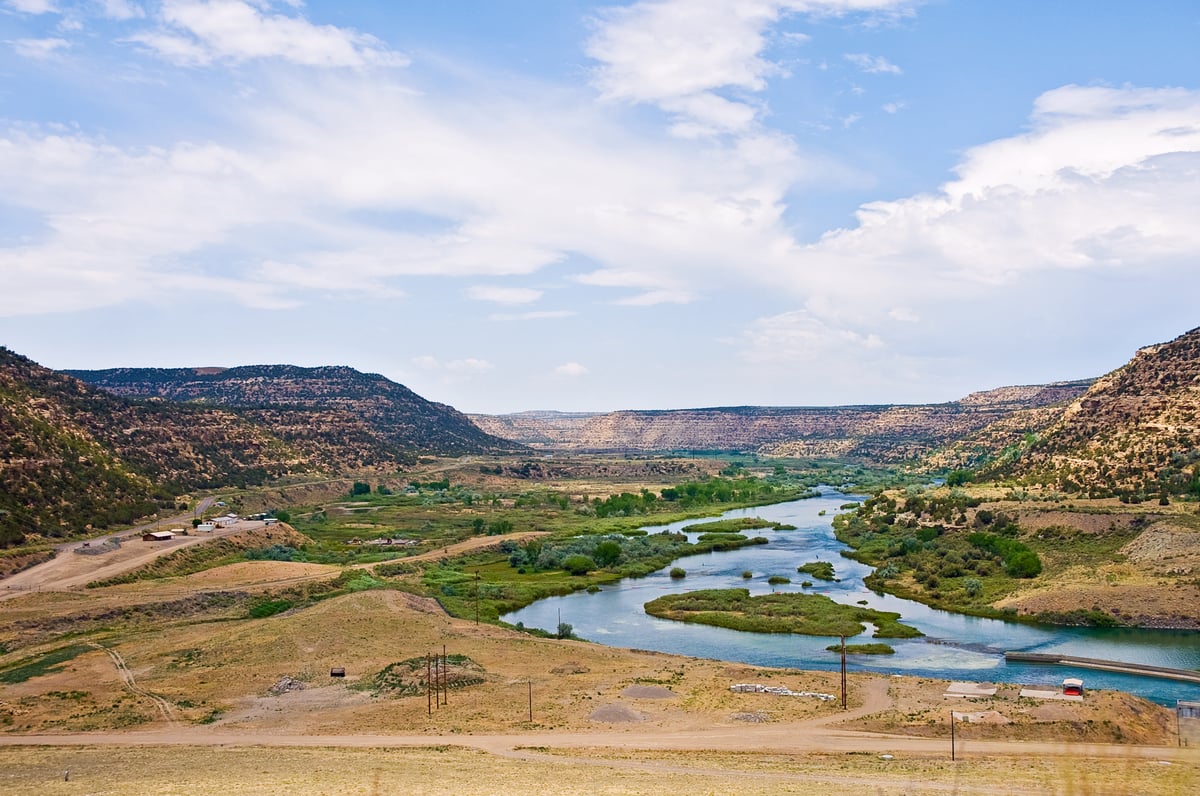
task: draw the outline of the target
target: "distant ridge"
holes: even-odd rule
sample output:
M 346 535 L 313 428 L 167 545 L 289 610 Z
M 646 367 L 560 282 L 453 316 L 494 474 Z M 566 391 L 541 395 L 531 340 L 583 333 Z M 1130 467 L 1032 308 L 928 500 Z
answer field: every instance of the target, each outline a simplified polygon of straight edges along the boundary
M 1091 381 L 1076 381 L 1042 385 L 1008 387 L 974 393 L 959 401 L 944 404 L 819 407 L 766 407 L 744 406 L 670 410 L 630 410 L 602 413 L 525 412 L 503 415 L 470 415 L 474 423 L 490 433 L 542 450 L 667 452 L 692 450 L 756 452 L 765 455 L 869 458 L 886 463 L 914 460 L 936 448 L 1022 410 L 1066 402 L 1084 393 Z
M 137 399 L 158 399 L 228 408 L 320 460 L 342 468 L 372 467 L 410 459 L 417 453 L 457 455 L 476 453 L 508 453 L 523 450 L 522 445 L 491 436 L 474 425 L 465 415 L 446 405 L 428 401 L 402 385 L 377 374 L 363 373 L 346 366 L 301 367 L 289 365 L 255 365 L 230 368 L 126 368 L 64 371 L 69 374 L 121 397 Z

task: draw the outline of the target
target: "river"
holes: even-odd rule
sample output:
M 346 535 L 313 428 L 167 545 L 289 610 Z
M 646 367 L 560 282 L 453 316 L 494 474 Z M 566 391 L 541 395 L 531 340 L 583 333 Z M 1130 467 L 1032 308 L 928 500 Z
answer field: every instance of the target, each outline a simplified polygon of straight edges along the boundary
M 1074 628 L 1031 625 L 959 615 L 866 589 L 862 579 L 872 568 L 839 555 L 847 547 L 835 539 L 830 521 L 841 505 L 861 499 L 824 487 L 820 497 L 725 512 L 721 518 L 757 517 L 797 526 L 793 531 L 756 530 L 747 533 L 767 537 L 770 544 L 685 557 L 671 564 L 687 571 L 686 579 L 670 579 L 667 568 L 645 577 L 624 579 L 592 594 L 584 592 L 544 599 L 503 617 L 503 621 L 554 631 L 559 620 L 571 624 L 577 636 L 602 644 L 761 665 L 807 669 L 837 669 L 841 658 L 824 649 L 836 639 L 788 634 L 756 634 L 660 619 L 645 614 L 643 604 L 663 594 L 713 588 L 748 588 L 753 595 L 785 590 L 819 593 L 846 605 L 865 601 L 868 607 L 900 613 L 903 621 L 920 629 L 926 637 L 911 640 L 885 639 L 897 652 L 886 656 L 851 656 L 849 669 L 950 679 L 1033 684 L 1057 684 L 1070 675 L 1082 678 L 1088 688 L 1120 689 L 1172 707 L 1177 699 L 1200 700 L 1200 685 L 1071 667 L 1005 663 L 1004 651 L 1043 652 L 1200 670 L 1200 632 L 1118 628 Z M 833 562 L 839 582 L 824 582 L 796 572 L 796 566 L 815 559 Z M 690 520 L 666 525 L 644 526 L 648 532 L 675 531 L 704 520 Z M 766 580 L 773 574 L 793 578 L 792 584 L 770 586 Z M 802 590 L 800 582 L 811 579 L 813 586 Z M 741 577 L 746 569 L 753 573 L 751 580 Z M 869 630 L 852 642 L 869 638 Z

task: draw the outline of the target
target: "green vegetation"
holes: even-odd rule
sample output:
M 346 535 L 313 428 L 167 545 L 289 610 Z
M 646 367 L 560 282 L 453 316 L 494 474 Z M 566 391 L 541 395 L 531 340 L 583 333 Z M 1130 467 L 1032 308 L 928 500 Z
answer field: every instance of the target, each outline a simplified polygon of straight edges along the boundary
M 669 575 L 673 579 L 682 579 L 686 577 L 687 572 L 683 568 L 677 567 L 673 567 L 670 571 Z
M 294 603 L 286 599 L 277 599 L 263 598 L 251 605 L 248 613 L 251 618 L 265 618 L 289 610 L 294 607 Z
M 43 654 L 23 659 L 0 671 L 0 683 L 11 684 L 18 684 L 33 678 L 62 671 L 64 664 L 85 653 L 95 651 L 95 648 L 87 645 L 75 644 L 57 648 Z
M 966 540 L 973 545 L 1002 559 L 1005 570 L 1010 576 L 1018 578 L 1033 578 L 1042 572 L 1042 565 L 1038 556 L 1024 544 L 1016 540 L 986 533 L 976 532 L 968 535 Z
M 393 697 L 405 697 L 423 695 L 427 687 L 430 662 L 426 657 L 414 657 L 403 661 L 391 663 L 359 687 L 363 690 Z M 445 657 L 446 671 L 443 685 L 453 690 L 484 683 L 485 669 L 466 655 L 450 654 Z
M 796 526 L 788 524 L 770 521 L 760 518 L 743 517 L 745 518 L 733 518 L 687 525 L 682 530 L 686 532 L 735 533 L 747 530 L 768 529 L 783 531 L 796 530 Z
M 829 562 L 820 561 L 804 563 L 797 568 L 798 572 L 808 574 L 818 579 L 829 581 L 835 580 L 835 572 L 833 564 Z
M 662 618 L 710 625 L 749 632 L 790 633 L 819 636 L 855 636 L 865 631 L 864 622 L 875 625 L 877 638 L 909 638 L 923 635 L 916 628 L 898 622 L 900 614 L 838 604 L 825 596 L 793 593 L 781 593 L 750 597 L 748 589 L 726 589 L 722 590 L 703 590 L 660 597 L 644 605 L 647 614 Z
M 790 583 L 791 579 L 788 577 L 780 575 L 773 575 L 768 578 L 768 584 L 773 585 L 781 585 Z
M 477 597 L 480 618 L 486 621 L 497 621 L 500 616 L 545 597 L 563 595 L 626 577 L 641 577 L 669 566 L 672 561 L 686 555 L 766 543 L 763 537 L 748 538 L 738 534 L 704 534 L 694 543 L 689 543 L 685 534 L 664 532 L 637 536 L 618 534 L 534 539 L 521 543 L 506 539 L 493 551 L 485 551 L 428 566 L 422 572 L 419 587 L 422 592 L 434 597 L 453 616 L 474 617 Z M 386 564 L 375 568 L 376 575 L 387 575 L 392 565 Z M 598 557 L 610 562 L 607 567 L 600 567 Z
M 895 650 L 890 645 L 883 643 L 866 643 L 862 644 L 847 644 L 844 651 L 848 654 L 873 655 L 886 655 L 895 654 Z M 840 644 L 826 646 L 826 650 L 840 654 L 842 648 Z
M 833 524 L 839 539 L 855 549 L 847 555 L 877 568 L 866 580 L 867 586 L 953 611 L 1013 620 L 1020 618 L 1011 610 L 994 609 L 993 604 L 1019 587 L 1023 581 L 1057 575 L 1069 569 L 1123 561 L 1121 549 L 1154 521 L 1154 516 L 1116 512 L 1110 528 L 1098 527 L 1093 515 L 1113 510 L 1065 508 L 1093 516 L 1083 530 L 1061 524 L 1032 530 L 1021 526 L 1001 507 L 982 507 L 979 500 L 959 489 L 909 489 L 903 493 L 890 492 L 871 498 L 851 513 L 836 517 Z M 1053 624 L 1107 626 L 1120 625 L 1120 619 L 1098 610 L 1081 608 L 1073 611 L 1040 613 L 1031 620 Z

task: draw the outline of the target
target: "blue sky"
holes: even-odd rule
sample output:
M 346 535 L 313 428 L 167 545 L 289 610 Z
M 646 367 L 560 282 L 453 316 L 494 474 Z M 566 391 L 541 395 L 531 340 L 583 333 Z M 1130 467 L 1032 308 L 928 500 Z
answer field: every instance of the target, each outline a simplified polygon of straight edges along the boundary
M 987 387 L 1096 376 L 1125 362 L 1137 347 L 1171 338 L 1200 324 L 1200 7 L 1196 3 L 980 2 L 880 0 L 659 0 L 621 4 L 558 0 L 421 3 L 294 2 L 290 0 L 0 0 L 0 343 L 53 368 L 344 363 L 398 380 L 431 399 L 476 412 L 948 401 Z

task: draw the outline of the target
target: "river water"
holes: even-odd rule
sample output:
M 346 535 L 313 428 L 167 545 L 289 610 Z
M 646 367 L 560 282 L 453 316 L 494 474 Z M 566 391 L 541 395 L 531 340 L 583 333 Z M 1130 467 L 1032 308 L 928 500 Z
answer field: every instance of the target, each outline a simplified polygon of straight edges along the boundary
M 884 656 L 851 656 L 848 669 L 949 679 L 1052 685 L 1071 675 L 1082 678 L 1088 688 L 1120 689 L 1171 706 L 1177 699 L 1200 700 L 1200 685 L 1071 667 L 1005 663 L 1004 651 L 1055 653 L 1200 670 L 1200 632 L 1109 628 L 1072 628 L 1030 625 L 958 615 L 866 589 L 862 579 L 872 568 L 839 555 L 847 547 L 835 539 L 830 521 L 841 505 L 859 498 L 826 488 L 819 497 L 726 512 L 720 517 L 757 517 L 797 526 L 795 531 L 754 530 L 747 534 L 768 537 L 770 544 L 685 557 L 671 564 L 687 570 L 686 579 L 670 579 L 667 568 L 647 576 L 606 585 L 596 594 L 579 593 L 544 599 L 501 618 L 507 622 L 554 631 L 559 619 L 572 625 L 577 636 L 602 644 L 761 665 L 807 669 L 838 669 L 841 657 L 824 649 L 838 639 L 790 634 L 758 634 L 659 619 L 645 614 L 643 604 L 662 595 L 699 589 L 748 588 L 753 595 L 785 590 L 817 593 L 851 606 L 865 600 L 869 608 L 899 612 L 903 621 L 926 633 L 922 639 L 885 639 L 897 654 Z M 796 572 L 796 566 L 816 559 L 833 562 L 839 582 L 824 582 Z M 690 520 L 667 525 L 645 526 L 647 532 L 675 531 L 704 520 Z M 766 582 L 770 575 L 790 576 L 792 583 L 773 587 Z M 847 643 L 861 642 L 870 636 L 871 628 Z M 813 586 L 802 590 L 800 582 L 811 579 Z M 746 569 L 753 573 L 751 580 L 741 577 Z

